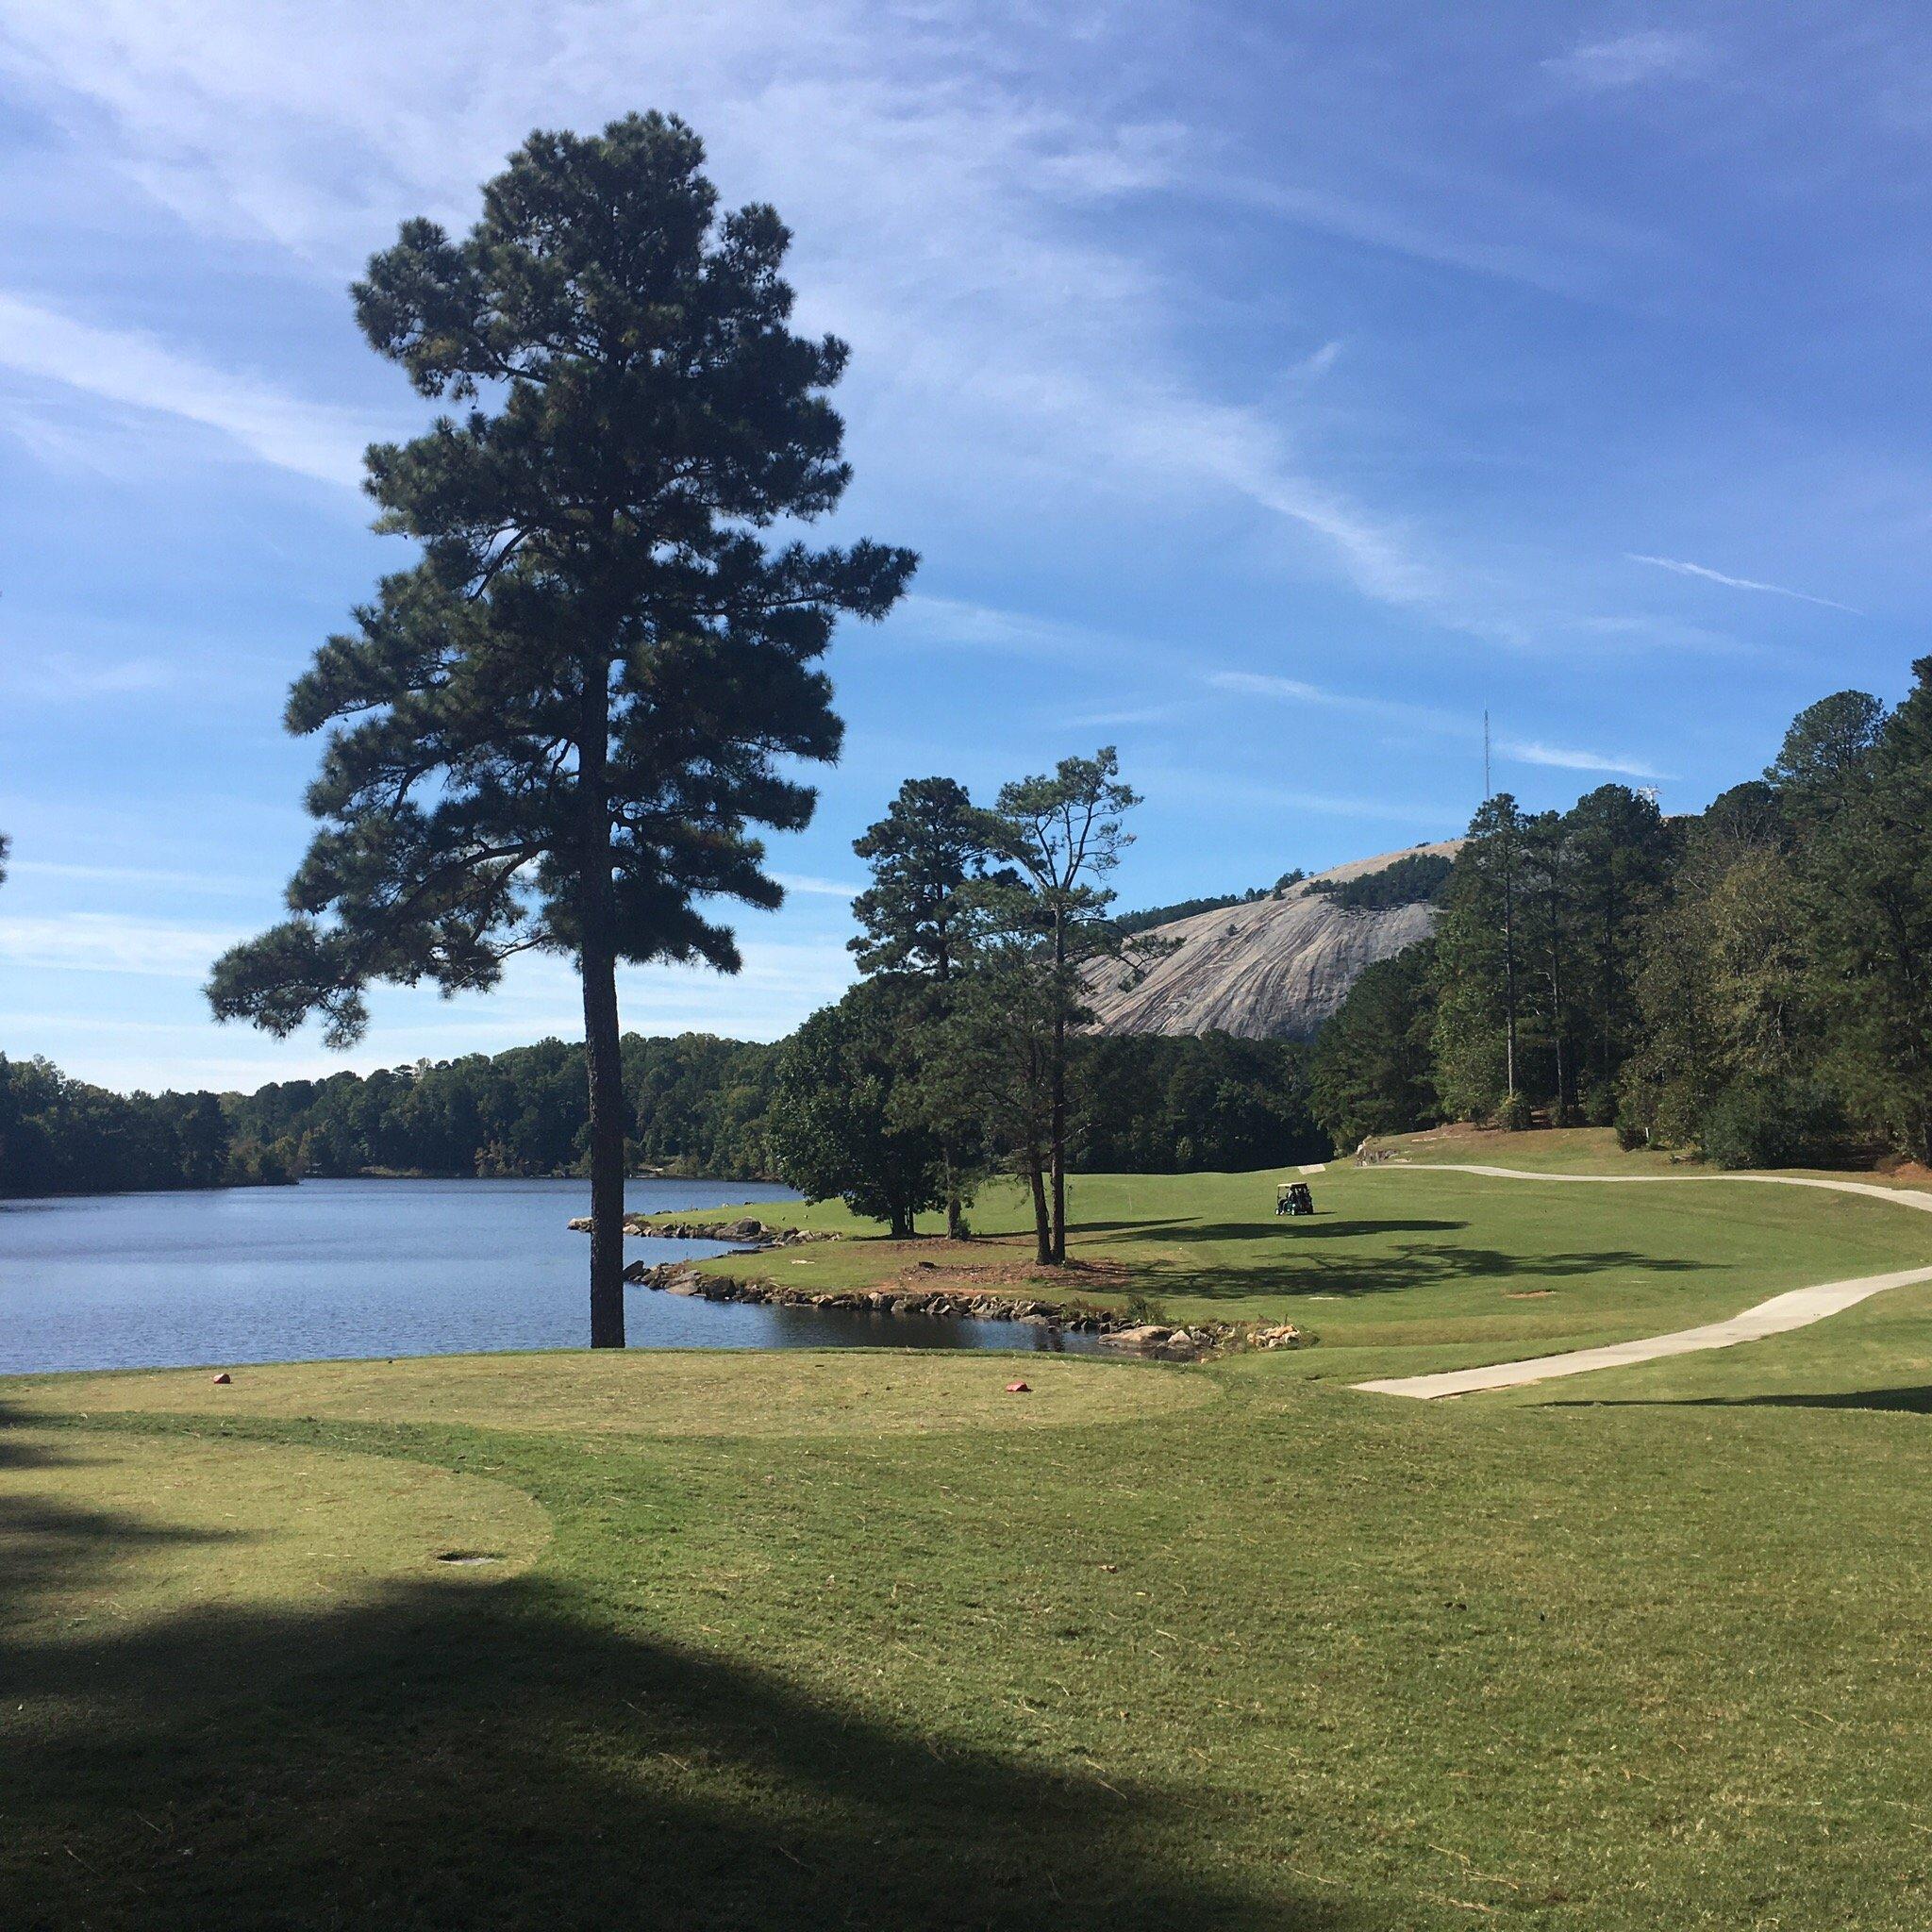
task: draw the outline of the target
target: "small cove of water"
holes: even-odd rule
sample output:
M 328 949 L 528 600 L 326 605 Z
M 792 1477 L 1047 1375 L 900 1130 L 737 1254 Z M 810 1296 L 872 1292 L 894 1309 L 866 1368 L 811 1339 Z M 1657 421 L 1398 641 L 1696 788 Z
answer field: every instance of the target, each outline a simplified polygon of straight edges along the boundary
M 306 1180 L 299 1187 L 0 1202 L 0 1374 L 577 1347 L 588 1339 L 588 1240 L 565 1224 L 589 1210 L 588 1184 L 578 1180 Z M 1061 1341 L 1028 1324 L 727 1305 L 627 1290 L 628 1336 L 633 1346 L 752 1348 L 879 1346 L 1033 1349 Z M 626 1184 L 626 1204 L 635 1212 L 692 1212 L 746 1201 L 784 1203 L 799 1197 L 772 1184 L 642 1179 Z M 631 1241 L 630 1252 L 657 1260 L 725 1253 L 719 1242 Z

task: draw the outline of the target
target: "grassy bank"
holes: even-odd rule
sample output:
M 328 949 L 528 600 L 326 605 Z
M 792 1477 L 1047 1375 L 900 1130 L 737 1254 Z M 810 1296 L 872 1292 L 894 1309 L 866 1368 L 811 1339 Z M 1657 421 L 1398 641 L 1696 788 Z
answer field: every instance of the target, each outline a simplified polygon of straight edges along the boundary
M 1452 1360 L 1500 1291 L 1474 1263 L 1324 1304 L 1320 1348 L 1195 1367 L 987 1355 L 555 1356 L 240 1370 L 225 1389 L 202 1373 L 48 1377 L 0 1384 L 0 1899 L 8 1925 L 1224 1926 L 1374 1932 L 1499 1923 L 1554 1928 L 1922 1926 L 1932 1914 L 1932 1556 L 1908 1527 L 1932 1499 L 1932 1291 L 1907 1289 L 1777 1341 L 1505 1395 L 1427 1406 L 1354 1393 L 1340 1374 L 1384 1355 Z M 1502 1185 L 1383 1169 L 1315 1183 L 1339 1218 L 1462 1224 L 1381 1232 L 1389 1254 L 1427 1236 L 1582 1296 L 1597 1292 L 1569 1255 L 1630 1256 L 1598 1311 L 1641 1312 L 1624 1297 L 1765 1263 L 1848 1274 L 1925 1228 L 1880 1205 L 1713 1186 L 1653 1222 L 1645 1190 L 1568 1191 L 1568 1224 L 1541 1223 Z M 1174 1254 L 1174 1199 L 1205 1186 L 1197 1219 L 1223 1228 L 1245 1182 L 1157 1182 L 1151 1224 L 1082 1202 L 1090 1236 Z M 1210 1237 L 1276 1266 L 1270 1225 Z M 1390 1342 L 1399 1324 L 1441 1324 L 1451 1341 Z M 1500 1319 L 1543 1320 L 1534 1302 L 1503 1302 Z M 1771 1208 L 1816 1222 L 1761 1233 Z
M 1620 1340 L 1724 1316 L 1768 1295 L 1824 1279 L 1917 1265 L 1932 1257 L 1925 1221 L 1856 1199 L 1763 1188 L 1650 1155 L 1618 1156 L 1611 1135 L 1584 1132 L 1497 1137 L 1503 1147 L 1432 1141 L 1400 1151 L 1419 1165 L 1335 1166 L 1310 1178 L 1318 1211 L 1312 1219 L 1277 1219 L 1273 1212 L 1276 1174 L 1074 1176 L 1070 1185 L 1070 1271 L 1034 1268 L 1028 1204 L 1010 1183 L 987 1188 L 971 1215 L 980 1238 L 963 1249 L 930 1233 L 917 1243 L 891 1242 L 835 1202 L 774 1209 L 769 1203 L 715 1210 L 719 1221 L 752 1213 L 841 1233 L 843 1241 L 709 1260 L 701 1272 L 767 1278 L 809 1291 L 956 1283 L 1120 1306 L 1134 1294 L 1152 1299 L 1173 1320 L 1295 1321 L 1323 1338 L 1307 1374 L 1354 1373 L 1338 1351 L 1374 1352 L 1378 1362 L 1361 1373 L 1397 1373 L 1412 1354 L 1422 1367 L 1451 1367 L 1506 1353 Z M 1428 1155 L 1570 1174 L 1592 1171 L 1668 1175 L 1670 1184 L 1597 1191 L 1567 1182 L 1505 1183 L 1421 1164 Z M 650 1243 L 636 1241 L 629 1252 L 650 1258 Z

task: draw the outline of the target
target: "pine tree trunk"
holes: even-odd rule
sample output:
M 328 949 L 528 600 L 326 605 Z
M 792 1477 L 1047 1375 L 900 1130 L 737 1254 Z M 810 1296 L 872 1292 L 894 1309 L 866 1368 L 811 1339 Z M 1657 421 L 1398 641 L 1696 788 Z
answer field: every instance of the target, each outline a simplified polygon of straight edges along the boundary
M 1055 1004 L 1051 1077 L 1050 1157 L 1052 1186 L 1052 1225 L 1050 1253 L 1046 1258 L 1058 1266 L 1066 1261 L 1065 1163 L 1066 1154 L 1067 1090 L 1066 1078 L 1067 1035 L 1065 991 L 1066 954 L 1063 918 L 1057 912 L 1055 924 Z
M 1041 1265 L 1051 1265 L 1054 1259 L 1051 1236 L 1051 1225 L 1045 1187 L 1041 1165 L 1037 1158 L 1028 1162 L 1028 1173 L 1033 1203 L 1036 1226 L 1036 1260 Z
M 1506 1078 L 1507 1098 L 1513 1101 L 1517 1091 L 1517 1057 L 1518 1030 L 1514 913 L 1513 872 L 1506 873 L 1504 895 L 1504 923 L 1506 993 Z M 1513 866 L 1513 858 L 1506 861 Z
M 1065 1067 L 1065 1021 L 1057 1019 L 1053 1074 L 1050 1157 L 1052 1191 L 1050 1248 L 1047 1258 L 1055 1264 L 1064 1264 L 1066 1257 L 1066 1192 L 1065 1156 L 1067 1107 Z
M 625 1154 L 626 1109 L 623 1090 L 619 1010 L 615 981 L 615 915 L 608 793 L 608 667 L 599 662 L 587 666 L 578 771 L 582 817 L 580 895 L 582 927 L 580 958 L 585 1023 L 590 1163 L 591 1190 L 591 1347 L 625 1346 L 623 1269 Z
M 591 1344 L 592 1348 L 624 1347 L 626 1340 L 623 1273 L 625 1105 L 623 1091 L 619 1019 L 613 955 L 608 945 L 594 948 L 587 939 L 582 962 L 589 1102 L 589 1132 L 591 1193 Z
M 957 1241 L 964 1239 L 963 1211 L 953 1140 L 949 1132 L 942 1140 L 941 1151 L 947 1239 Z M 941 925 L 936 952 L 934 982 L 937 989 L 940 1016 L 942 1020 L 950 1011 L 951 954 L 943 921 Z
M 1556 1100 L 1554 1125 L 1564 1125 L 1570 1104 L 1570 1070 L 1565 1049 L 1564 1015 L 1558 965 L 1553 949 L 1550 974 L 1553 1043 L 1555 1061 Z

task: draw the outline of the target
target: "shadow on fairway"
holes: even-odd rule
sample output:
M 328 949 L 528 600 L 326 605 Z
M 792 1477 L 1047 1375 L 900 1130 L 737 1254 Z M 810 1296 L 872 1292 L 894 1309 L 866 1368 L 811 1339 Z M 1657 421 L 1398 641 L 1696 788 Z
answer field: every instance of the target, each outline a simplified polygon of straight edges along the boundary
M 1401 1243 L 1385 1253 L 1363 1255 L 1309 1251 L 1298 1237 L 1285 1237 L 1280 1262 L 1254 1261 L 1224 1267 L 1180 1264 L 1158 1289 L 1215 1299 L 1310 1295 L 1355 1297 L 1403 1292 L 1450 1283 L 1505 1282 L 1524 1277 L 1544 1280 L 1590 1276 L 1611 1272 L 1665 1274 L 1703 1271 L 1711 1263 L 1622 1251 L 1591 1251 L 1532 1255 L 1435 1242 Z
M 123 1554 L 137 1547 L 232 1541 L 221 1531 L 186 1530 L 142 1522 L 122 1512 L 76 1509 L 71 1504 L 30 1493 L 0 1495 L 0 1713 L 18 1704 L 16 1659 L 7 1641 L 8 1619 L 31 1606 L 37 1596 L 59 1591 L 75 1570 L 88 1568 L 96 1554 L 110 1548 Z M 15 1430 L 22 1418 L 14 1407 L 0 1401 L 0 1472 L 74 1467 L 89 1459 L 86 1438 L 76 1437 L 72 1447 L 22 1438 Z M 0 1714 L 0 1740 L 6 1737 L 5 1715 Z
M 1411 1232 L 1454 1232 L 1468 1227 L 1468 1222 L 1437 1219 L 1420 1220 L 1365 1219 L 1340 1221 L 1320 1212 L 1314 1217 L 1277 1216 L 1271 1213 L 1240 1223 L 1208 1224 L 1183 1218 L 1158 1221 L 1137 1220 L 1093 1221 L 1069 1224 L 1069 1236 L 1122 1233 L 1177 1241 L 1252 1241 L 1275 1234 L 1283 1240 Z
M 1763 1394 L 1738 1397 L 1630 1398 L 1586 1402 L 1574 1399 L 1546 1407 L 1772 1407 L 1849 1409 L 1881 1412 L 1932 1414 L 1932 1385 L 1847 1391 Z
M 893 1722 L 837 1686 L 805 1683 L 745 1658 L 625 1636 L 571 1589 L 538 1577 L 396 1588 L 354 1608 L 316 1613 L 207 1609 L 150 1626 L 26 1631 L 19 1617 L 42 1587 L 83 1591 L 109 1551 L 142 1525 L 58 1512 L 26 1527 L 32 1574 L 0 1573 L 0 1919 L 9 1927 L 447 1927 L 861 1928 L 1069 1926 L 1369 1932 L 1374 1921 L 1270 1869 L 1251 1892 L 1202 1858 L 1232 1797 L 1040 1767 Z M 877 1632 L 851 1631 L 856 1683 Z
M 1435 1219 L 1402 1220 L 1387 1219 L 1360 1219 L 1340 1220 L 1319 1214 L 1313 1217 L 1269 1217 L 1241 1224 L 1175 1223 L 1163 1231 L 1165 1240 L 1208 1241 L 1256 1241 L 1276 1232 L 1281 1240 L 1305 1242 L 1325 1239 L 1343 1239 L 1401 1233 L 1457 1232 L 1470 1225 L 1466 1221 Z

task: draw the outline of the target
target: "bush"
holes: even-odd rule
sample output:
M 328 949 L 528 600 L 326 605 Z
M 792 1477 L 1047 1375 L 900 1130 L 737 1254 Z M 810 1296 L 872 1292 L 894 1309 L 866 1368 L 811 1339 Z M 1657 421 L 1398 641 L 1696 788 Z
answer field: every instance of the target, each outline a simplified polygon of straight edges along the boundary
M 1495 1115 L 1495 1124 L 1509 1131 L 1521 1131 L 1529 1128 L 1533 1122 L 1533 1107 L 1528 1095 L 1520 1091 L 1502 1103 Z
M 1736 1080 L 1705 1110 L 1697 1137 L 1706 1158 L 1725 1169 L 1782 1167 L 1828 1164 L 1842 1154 L 1848 1129 L 1841 1102 L 1829 1090 L 1811 1082 L 1759 1076 Z
M 1618 1145 L 1623 1151 L 1631 1152 L 1646 1146 L 1650 1143 L 1650 1132 L 1644 1124 L 1626 1114 L 1616 1119 L 1615 1129 Z

